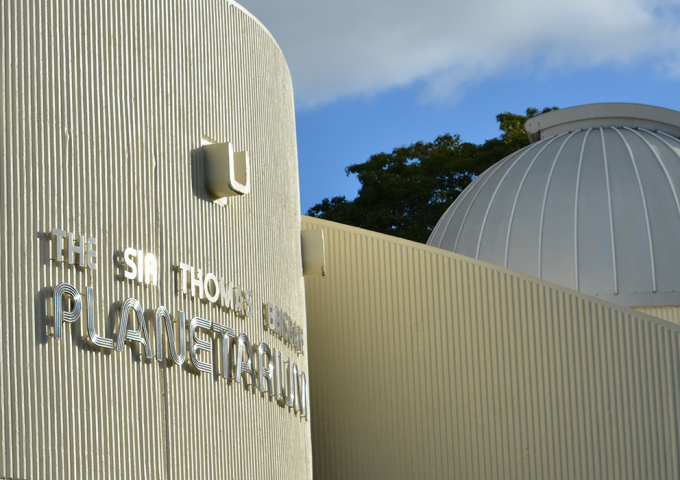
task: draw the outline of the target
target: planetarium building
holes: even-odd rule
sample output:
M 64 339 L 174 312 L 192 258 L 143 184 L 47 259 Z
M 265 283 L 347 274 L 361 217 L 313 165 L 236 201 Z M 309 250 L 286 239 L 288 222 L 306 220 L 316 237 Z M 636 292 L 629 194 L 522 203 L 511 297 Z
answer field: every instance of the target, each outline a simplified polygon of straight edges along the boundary
M 0 347 L 0 479 L 108 478 L 153 479 L 207 478 L 336 479 L 668 479 L 680 474 L 680 112 L 642 105 L 597 104 L 554 111 L 531 119 L 525 127 L 532 143 L 482 173 L 448 209 L 424 245 L 300 215 L 292 82 L 284 57 L 269 32 L 239 5 L 228 0 L 141 2 L 2 2 L 0 130 L 2 137 L 0 226 L 6 246 L 0 258 Z

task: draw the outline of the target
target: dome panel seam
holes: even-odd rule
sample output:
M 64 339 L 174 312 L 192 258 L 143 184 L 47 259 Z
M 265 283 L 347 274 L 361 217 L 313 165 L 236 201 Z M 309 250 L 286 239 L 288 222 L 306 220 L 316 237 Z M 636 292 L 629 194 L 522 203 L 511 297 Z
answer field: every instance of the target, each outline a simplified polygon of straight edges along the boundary
M 493 172 L 490 172 L 488 176 L 480 186 L 471 200 L 457 233 L 456 240 L 454 244 L 453 251 L 456 252 L 457 247 L 460 236 L 470 211 L 477 197 L 482 190 L 484 186 L 495 172 L 499 169 L 502 164 L 505 164 L 505 161 L 501 161 L 496 164 Z
M 651 270 L 652 278 L 652 291 L 657 292 L 656 281 L 656 275 L 654 261 L 654 256 L 649 219 L 649 216 L 644 192 L 636 162 L 631 148 L 629 143 L 619 129 L 615 127 L 611 127 L 622 139 L 628 151 L 636 176 L 640 192 L 645 218 L 650 255 Z
M 463 202 L 475 187 L 474 182 L 479 181 L 487 176 L 487 174 L 490 175 L 499 167 L 502 162 L 502 160 L 483 172 L 475 179 L 460 193 L 458 197 L 445 213 L 443 217 L 446 217 L 449 209 L 454 208 L 450 215 L 449 215 L 445 226 L 439 227 L 439 223 L 433 232 L 433 236 L 436 236 L 436 232 L 441 228 L 442 233 L 437 246 L 440 249 L 451 222 L 456 212 Z M 455 252 L 455 245 L 453 250 Z
M 604 131 L 602 127 L 599 127 L 603 152 L 603 158 L 605 170 L 605 175 L 607 191 L 608 208 L 609 212 L 610 236 L 612 252 L 613 279 L 614 287 L 614 294 L 618 296 L 618 283 L 617 276 L 616 255 L 613 225 L 612 199 L 608 168 L 608 163 L 606 147 L 606 143 L 604 137 Z
M 569 135 L 563 142 L 555 156 L 546 182 L 546 186 L 544 192 L 544 196 L 541 209 L 541 213 L 539 227 L 538 254 L 538 278 L 542 278 L 542 270 L 543 226 L 548 193 L 553 173 L 558 160 L 565 146 L 571 137 L 580 132 L 580 129 L 569 134 Z
M 504 267 L 508 269 L 509 242 L 515 213 L 519 197 L 526 179 L 530 171 L 538 158 L 545 149 L 557 139 L 567 134 L 566 132 L 556 136 L 547 138 L 536 143 L 546 142 L 536 155 L 526 170 L 517 190 L 511 211 L 506 239 L 505 254 Z
M 475 258 L 479 260 L 479 255 L 483 233 L 484 233 L 486 222 L 491 208 L 494 202 L 496 195 L 505 179 L 510 172 L 514 167 L 536 144 L 532 144 L 527 148 L 523 149 L 522 153 L 515 160 L 509 168 L 508 168 L 503 176 L 497 184 L 493 194 L 489 202 L 483 219 L 478 238 L 476 253 Z
M 574 207 L 574 244 L 575 264 L 575 290 L 579 290 L 579 267 L 578 244 L 578 218 L 579 196 L 580 182 L 583 160 L 586 142 L 589 135 L 589 133 L 594 129 L 591 127 L 586 132 L 582 144 L 577 172 Z
M 679 217 L 680 219 L 680 202 L 675 187 L 668 171 L 664 163 L 659 155 L 652 147 L 648 140 L 637 131 L 628 127 L 623 128 L 632 132 L 642 139 L 654 156 L 664 172 L 675 201 Z M 653 136 L 661 141 L 670 148 L 680 160 L 680 156 L 675 152 L 666 141 L 655 134 L 645 129 L 639 129 Z

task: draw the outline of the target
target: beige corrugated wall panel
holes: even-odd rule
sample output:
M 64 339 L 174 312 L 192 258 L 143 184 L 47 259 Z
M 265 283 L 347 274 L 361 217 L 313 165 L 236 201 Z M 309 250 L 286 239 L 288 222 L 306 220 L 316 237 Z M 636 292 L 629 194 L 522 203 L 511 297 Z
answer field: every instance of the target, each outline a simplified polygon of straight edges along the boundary
M 308 373 L 307 359 L 263 327 L 262 304 L 270 301 L 283 308 L 306 331 L 304 292 L 300 256 L 300 213 L 292 85 L 286 62 L 272 37 L 257 20 L 233 2 L 179 0 L 142 2 L 45 0 L 22 1 L 0 0 L 0 149 L 0 231 L 6 243 L 0 259 L 0 343 L 4 351 L 0 365 L 0 478 L 34 479 L 95 478 L 310 478 L 312 473 L 310 424 L 300 414 L 214 375 L 193 373 L 186 367 L 144 358 L 143 351 L 126 343 L 122 352 L 99 351 L 85 344 L 85 314 L 74 324 L 64 324 L 64 339 L 52 338 L 52 291 L 61 282 L 71 283 L 84 297 L 86 287 L 93 287 L 97 331 L 111 337 L 117 333 L 122 302 L 130 296 L 140 301 L 153 339 L 155 309 L 164 304 L 176 321 L 179 311 L 217 322 L 247 334 L 253 345 L 266 342 Z M 209 200 L 205 191 L 200 148 L 202 136 L 234 143 L 236 151 L 249 150 L 251 166 L 251 193 L 222 207 Z M 250 319 L 177 291 L 179 261 L 216 274 L 253 291 L 253 315 Z M 97 238 L 97 271 L 52 260 L 52 228 Z M 122 252 L 129 247 L 156 254 L 159 265 L 159 286 L 143 286 L 122 277 Z M 211 334 L 201 330 L 198 337 L 208 340 Z
M 680 326 L 498 267 L 435 248 L 321 220 L 303 217 L 303 229 L 323 228 L 326 241 L 326 277 L 305 277 L 309 330 L 310 388 L 315 477 L 327 479 L 361 478 L 366 479 L 666 479 L 679 477 Z
M 676 306 L 667 306 L 663 307 L 634 307 L 635 310 L 640 311 L 645 313 L 668 321 L 676 324 L 680 324 L 680 307 Z

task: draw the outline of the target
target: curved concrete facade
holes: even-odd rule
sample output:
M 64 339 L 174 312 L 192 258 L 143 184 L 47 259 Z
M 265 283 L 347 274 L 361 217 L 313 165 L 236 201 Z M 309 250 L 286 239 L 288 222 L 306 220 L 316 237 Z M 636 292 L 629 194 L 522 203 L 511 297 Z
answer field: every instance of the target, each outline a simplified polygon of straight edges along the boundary
M 293 99 L 290 74 L 280 49 L 265 28 L 238 5 L 229 1 L 79 2 L 59 1 L 0 2 L 1 99 L 0 226 L 5 244 L 0 260 L 0 344 L 4 350 L 0 371 L 0 478 L 310 478 L 312 474 L 310 423 L 305 417 L 306 323 L 300 247 L 300 213 Z M 208 194 L 203 143 L 227 144 L 236 152 L 247 151 L 249 191 L 216 203 Z M 260 372 L 275 354 L 279 351 L 285 379 L 272 387 L 281 399 L 255 388 Z M 175 362 L 165 331 L 180 337 L 181 311 L 185 314 L 186 360 Z M 270 356 L 257 354 L 262 341 L 270 347 Z M 162 335 L 161 351 L 156 350 L 156 334 Z M 253 349 L 251 357 L 243 335 L 247 337 Z M 280 404 L 294 396 L 292 407 Z

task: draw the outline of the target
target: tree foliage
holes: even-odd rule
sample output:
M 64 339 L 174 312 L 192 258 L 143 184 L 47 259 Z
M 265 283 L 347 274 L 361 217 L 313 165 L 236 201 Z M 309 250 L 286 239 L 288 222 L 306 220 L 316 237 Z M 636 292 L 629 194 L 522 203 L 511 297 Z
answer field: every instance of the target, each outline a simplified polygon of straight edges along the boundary
M 366 162 L 348 166 L 345 170 L 347 175 L 357 175 L 361 185 L 358 195 L 353 201 L 341 196 L 326 198 L 308 210 L 308 215 L 424 243 L 439 219 L 448 207 L 474 178 L 498 161 L 529 143 L 523 124 L 529 118 L 557 108 L 553 107 L 540 110 L 531 107 L 522 115 L 505 112 L 496 116 L 502 132 L 500 136 L 478 144 L 461 142 L 459 135 L 443 134 L 430 143 L 419 142 L 394 149 L 391 153 L 380 153 L 372 155 Z

